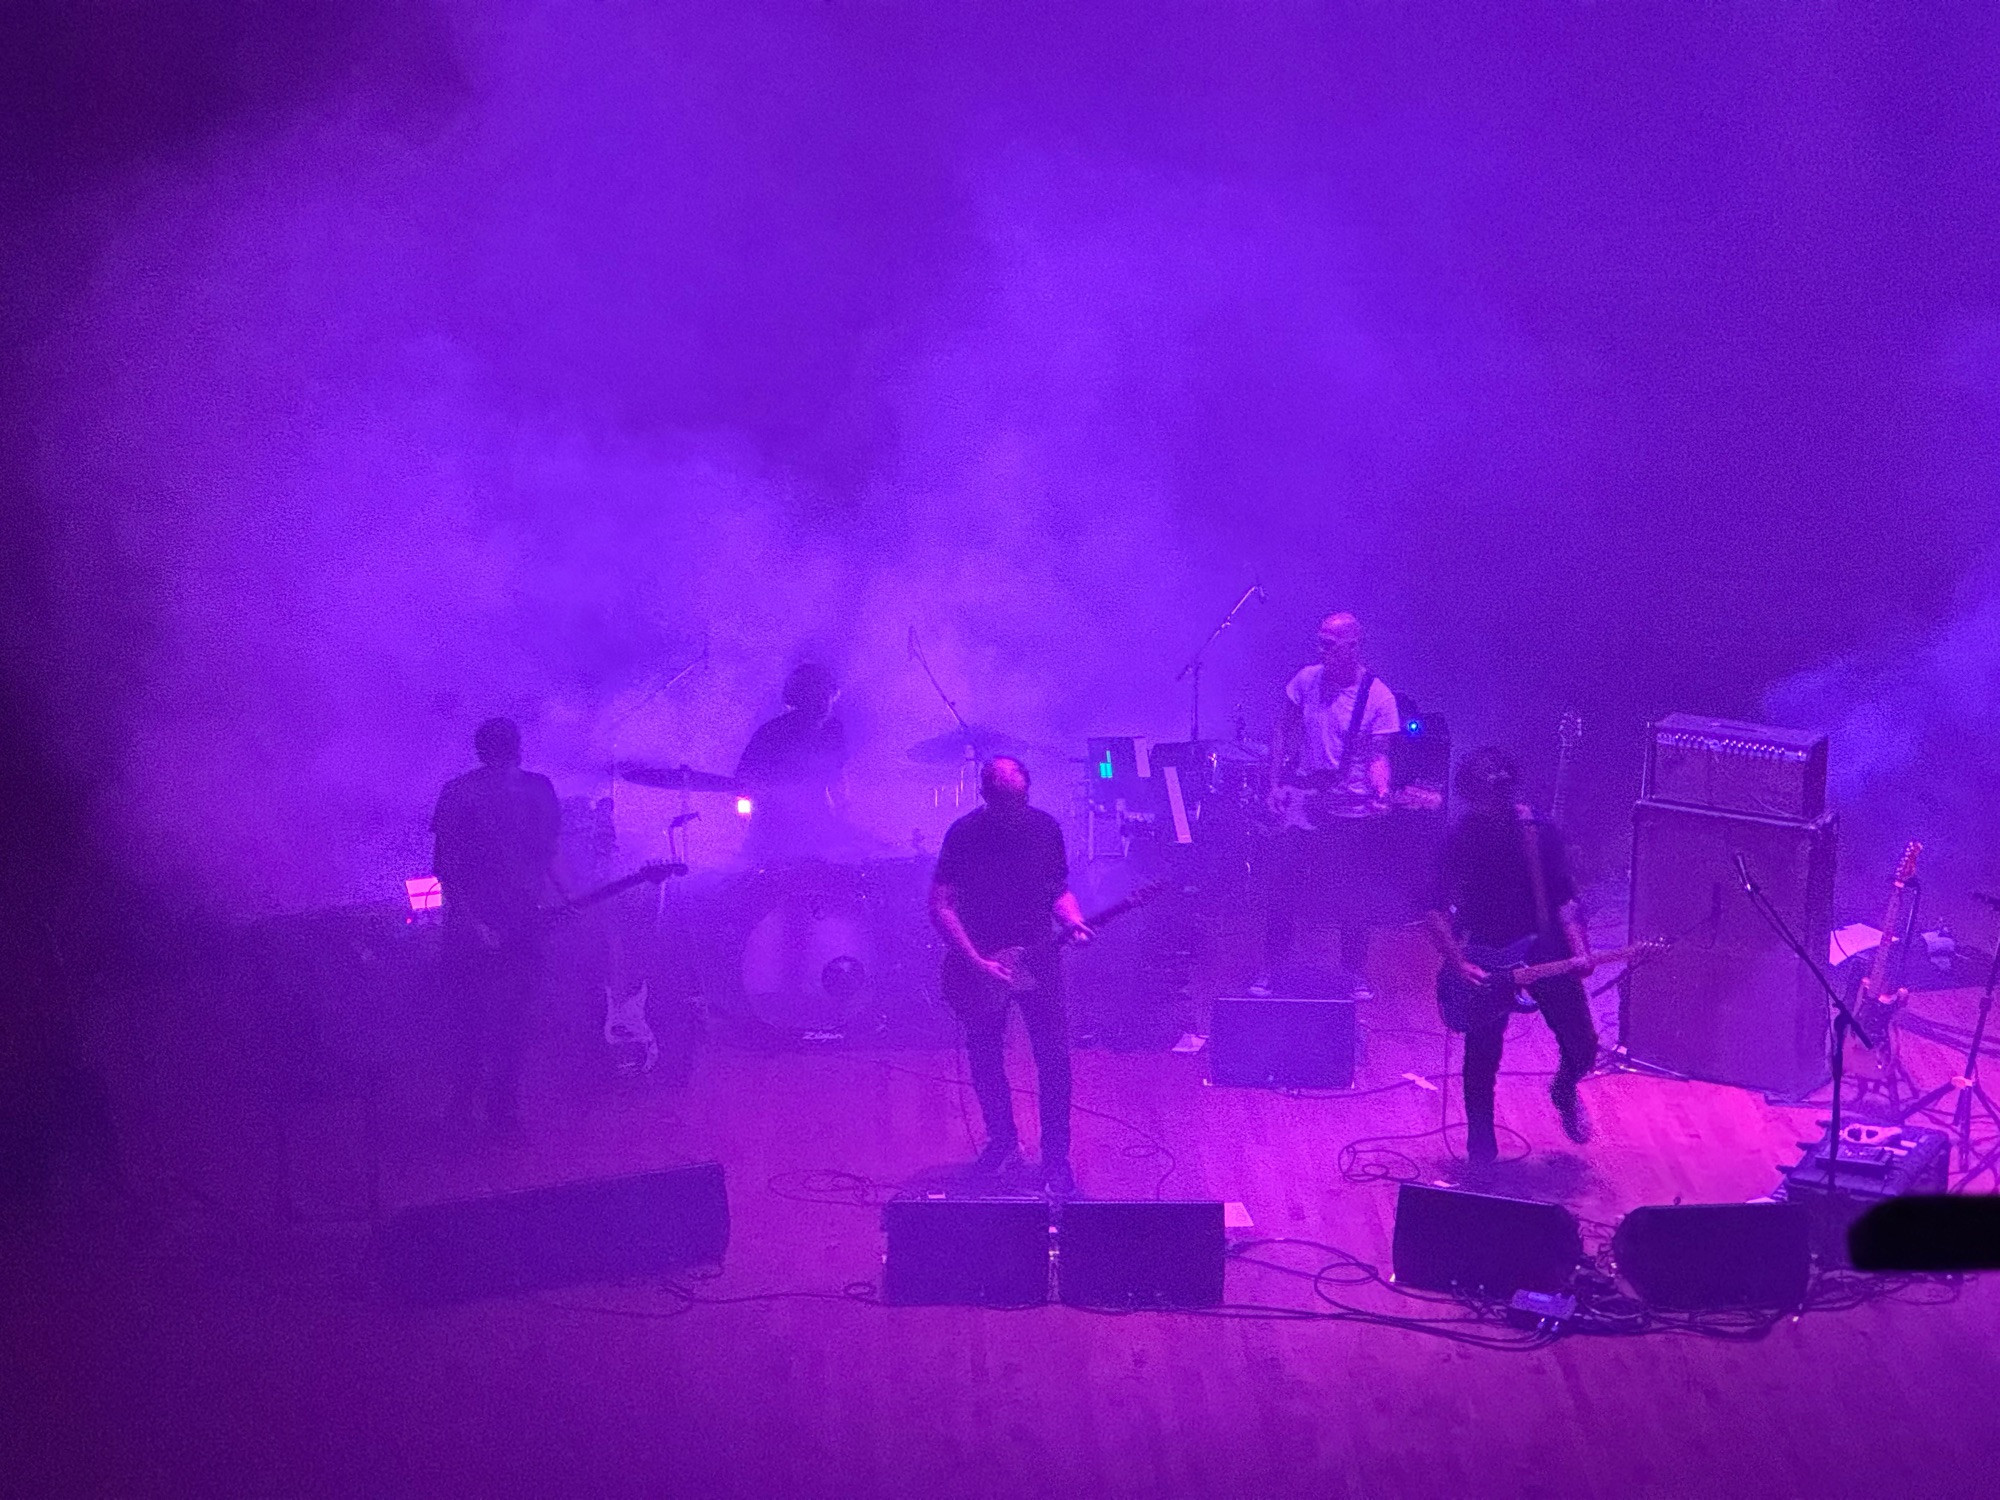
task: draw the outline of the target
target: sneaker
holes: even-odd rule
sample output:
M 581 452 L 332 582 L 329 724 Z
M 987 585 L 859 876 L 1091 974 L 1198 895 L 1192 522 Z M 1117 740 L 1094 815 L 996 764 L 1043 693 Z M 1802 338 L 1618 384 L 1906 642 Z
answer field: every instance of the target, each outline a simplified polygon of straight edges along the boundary
M 1042 1174 L 1044 1192 L 1050 1199 L 1060 1201 L 1074 1198 L 1077 1194 L 1077 1185 L 1071 1166 L 1066 1159 L 1059 1158 L 1043 1163 Z
M 1251 997 L 1258 998 L 1269 998 L 1273 992 L 1273 982 L 1270 974 L 1266 972 L 1258 975 L 1246 988 L 1246 994 Z
M 1581 1100 L 1573 1087 L 1566 1090 L 1552 1086 L 1551 1094 L 1565 1134 L 1574 1144 L 1587 1144 L 1592 1138 L 1594 1132 Z

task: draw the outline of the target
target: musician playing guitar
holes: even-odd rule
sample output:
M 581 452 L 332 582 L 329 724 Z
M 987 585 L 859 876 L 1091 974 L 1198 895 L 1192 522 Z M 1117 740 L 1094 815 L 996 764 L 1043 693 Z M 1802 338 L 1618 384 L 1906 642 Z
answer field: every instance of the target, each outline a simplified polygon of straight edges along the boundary
M 488 1124 L 503 1137 L 519 1135 L 518 1086 L 528 1025 L 543 970 L 541 902 L 544 890 L 557 882 L 554 869 L 560 830 L 560 806 L 548 777 L 521 769 L 521 732 L 511 720 L 496 717 L 480 724 L 473 743 L 481 765 L 445 784 L 433 813 L 434 866 L 444 897 L 441 967 L 457 1042 L 461 1095 L 484 1093 Z
M 1352 614 L 1336 613 L 1321 621 L 1316 639 L 1321 661 L 1302 669 L 1287 683 L 1272 743 L 1272 810 L 1282 823 L 1271 849 L 1268 869 L 1263 973 L 1249 987 L 1256 996 L 1284 982 L 1281 971 L 1292 947 L 1298 910 L 1309 903 L 1327 912 L 1339 929 L 1341 966 L 1359 986 L 1366 957 L 1369 918 L 1379 884 L 1380 832 L 1390 807 L 1391 771 L 1385 747 L 1400 725 L 1394 693 L 1362 665 L 1362 627 Z
M 1059 947 L 1047 941 L 1052 921 L 1074 942 L 1092 935 L 1069 884 L 1066 853 L 1060 825 L 1048 814 L 1029 805 L 1029 774 L 1013 757 L 997 756 L 981 766 L 982 807 L 955 821 L 942 842 L 930 895 L 931 918 L 946 943 L 941 992 L 964 1026 L 974 1090 L 981 1106 L 988 1141 L 969 1174 L 973 1181 L 997 1182 L 1020 1170 L 1019 1142 L 1003 1055 L 1009 1003 L 1018 999 L 1036 1064 L 1040 1109 L 1043 1188 L 1053 1197 L 1073 1196 L 1076 1184 L 1069 1160 L 1071 1074 Z
M 1560 1064 L 1550 1092 L 1568 1138 L 1582 1144 L 1591 1134 L 1576 1088 L 1596 1060 L 1598 1040 L 1581 977 L 1596 965 L 1577 907 L 1562 834 L 1517 801 L 1518 771 L 1506 753 L 1490 747 L 1472 752 L 1460 765 L 1454 784 L 1468 805 L 1441 852 L 1428 926 L 1446 964 L 1438 983 L 1448 1025 L 1465 1033 L 1463 1081 L 1468 1127 L 1468 1158 L 1475 1167 L 1491 1166 L 1498 1154 L 1494 1118 L 1495 1088 L 1508 1020 L 1523 1004 L 1511 970 L 1565 959 L 1555 974 L 1535 980 L 1525 990 L 1559 1041 Z

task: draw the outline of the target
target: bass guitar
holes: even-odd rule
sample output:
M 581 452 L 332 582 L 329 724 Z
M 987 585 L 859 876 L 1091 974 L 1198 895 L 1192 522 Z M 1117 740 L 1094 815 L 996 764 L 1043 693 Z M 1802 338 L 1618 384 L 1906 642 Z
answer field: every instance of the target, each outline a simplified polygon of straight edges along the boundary
M 603 1034 L 621 1072 L 650 1072 L 658 1063 L 659 1047 L 646 1013 L 647 985 L 643 980 L 637 989 L 621 998 L 610 983 L 605 985 L 606 1013 Z M 547 910 L 546 915 L 555 919 L 567 918 L 643 884 L 657 884 L 671 876 L 686 875 L 687 865 L 677 862 L 654 861 Z
M 1008 988 L 1015 993 L 1030 992 L 1038 988 L 1040 983 L 1030 970 L 1027 960 L 1033 955 L 1052 953 L 1069 943 L 1067 932 L 1052 930 L 1038 943 L 1013 945 L 997 950 L 985 957 L 1006 967 L 1011 975 Z M 1154 880 L 1137 887 L 1125 897 L 1086 917 L 1085 926 L 1094 931 L 1150 902 L 1168 886 L 1168 880 Z
M 1869 969 L 1850 998 L 1850 1008 L 1876 1046 L 1871 1049 L 1855 1037 L 1849 1037 L 1847 1059 L 1849 1070 L 1870 1081 L 1888 1079 L 1892 1065 L 1891 1030 L 1895 1017 L 1908 1001 L 1908 990 L 1890 985 L 1906 915 L 1907 887 L 1913 882 L 1922 846 L 1917 840 L 1908 842 L 1892 877 L 1892 888 L 1881 922 L 1881 934 Z
M 1468 943 L 1463 950 L 1468 961 L 1488 975 L 1484 983 L 1474 984 L 1448 962 L 1439 970 L 1437 994 L 1441 1018 L 1449 1031 L 1464 1032 L 1469 1025 L 1533 1005 L 1523 999 L 1525 990 L 1544 980 L 1583 972 L 1588 968 L 1619 963 L 1633 964 L 1666 949 L 1667 941 L 1656 939 L 1594 954 L 1588 958 L 1572 957 L 1531 964 L 1526 961 L 1537 940 L 1530 935 L 1499 949 Z

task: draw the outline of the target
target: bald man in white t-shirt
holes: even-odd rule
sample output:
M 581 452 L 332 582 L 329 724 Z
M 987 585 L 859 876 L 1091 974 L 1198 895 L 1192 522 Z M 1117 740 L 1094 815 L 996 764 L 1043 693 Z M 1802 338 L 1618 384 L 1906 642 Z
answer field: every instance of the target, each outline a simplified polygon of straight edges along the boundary
M 1342 968 L 1361 986 L 1382 822 L 1388 810 L 1391 771 L 1385 745 L 1400 729 L 1395 694 L 1363 667 L 1361 626 L 1354 615 L 1342 612 L 1325 617 L 1317 633 L 1320 662 L 1304 668 L 1288 682 L 1272 739 L 1272 805 L 1283 825 L 1275 842 L 1268 885 L 1264 970 L 1251 993 L 1269 993 L 1291 952 L 1299 908 L 1308 901 L 1327 911 L 1339 927 Z

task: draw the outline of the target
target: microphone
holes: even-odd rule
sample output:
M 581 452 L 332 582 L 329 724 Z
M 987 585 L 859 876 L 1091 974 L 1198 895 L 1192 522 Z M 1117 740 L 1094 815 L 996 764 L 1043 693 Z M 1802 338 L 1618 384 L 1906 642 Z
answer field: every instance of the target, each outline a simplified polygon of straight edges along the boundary
M 1740 880 L 1744 890 L 1749 894 L 1755 895 L 1758 889 L 1750 873 L 1746 856 L 1739 851 L 1732 856 Z
M 2000 897 L 1993 894 L 1979 891 L 1974 891 L 1970 893 L 1974 899 L 1983 903 L 1995 909 L 2000 909 Z
M 1268 594 L 1260 578 L 1253 578 L 1253 586 L 1256 596 L 1260 602 L 1268 602 Z

